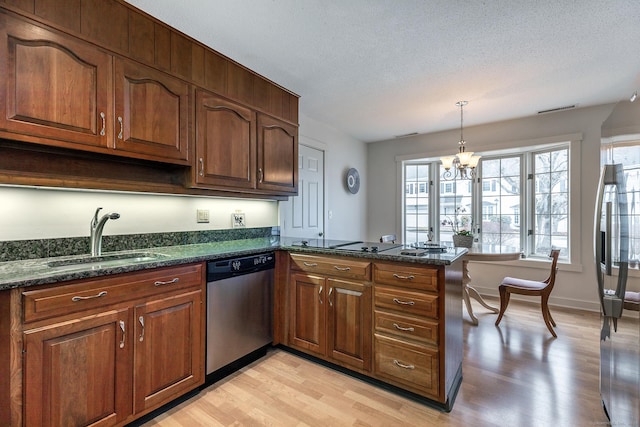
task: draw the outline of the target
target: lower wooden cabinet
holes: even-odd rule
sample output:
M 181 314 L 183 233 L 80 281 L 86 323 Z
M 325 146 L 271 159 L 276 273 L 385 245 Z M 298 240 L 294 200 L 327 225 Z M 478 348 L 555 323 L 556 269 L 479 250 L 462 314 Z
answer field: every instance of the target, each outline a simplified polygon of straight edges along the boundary
M 112 426 L 124 421 L 132 414 L 131 360 L 133 352 L 132 334 L 125 327 L 130 324 L 128 309 L 105 311 L 97 314 L 26 331 L 24 335 L 24 402 L 25 426 L 76 426 L 89 425 Z
M 156 408 L 201 384 L 204 376 L 199 367 L 203 366 L 204 349 L 200 343 L 204 332 L 201 326 L 201 307 L 204 295 L 198 290 L 149 302 L 136 307 L 135 314 L 136 335 L 134 339 L 135 343 L 134 392 L 135 403 L 134 408 L 136 413 L 144 412 L 149 409 Z
M 289 343 L 291 346 L 329 360 L 335 363 L 364 371 L 370 371 L 372 346 L 371 331 L 371 284 L 327 276 L 311 274 L 303 272 L 294 272 L 290 277 L 291 290 L 290 335 Z
M 87 309 L 25 324 L 23 335 L 24 349 L 23 413 L 25 426 L 115 426 L 123 425 L 199 386 L 204 382 L 204 272 L 201 264 L 133 273 L 24 292 L 23 299 L 42 302 L 52 300 L 60 303 L 55 294 L 57 288 L 79 307 L 86 303 Z M 130 283 L 129 299 L 122 297 L 123 283 Z M 108 302 L 111 297 L 118 302 Z
M 461 380 L 462 350 L 461 260 L 446 266 L 371 261 L 355 258 L 302 253 L 293 253 L 281 259 L 289 272 L 286 276 L 287 316 L 281 323 L 288 325 L 288 331 L 279 338 L 288 346 L 431 400 L 449 411 Z

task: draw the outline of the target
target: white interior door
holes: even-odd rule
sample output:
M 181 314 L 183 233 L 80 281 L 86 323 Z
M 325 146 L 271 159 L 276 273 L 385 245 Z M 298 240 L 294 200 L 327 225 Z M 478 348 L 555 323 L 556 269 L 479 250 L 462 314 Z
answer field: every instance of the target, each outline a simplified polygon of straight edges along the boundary
M 280 202 L 281 234 L 286 237 L 315 238 L 324 236 L 324 151 L 300 144 L 299 149 L 299 176 L 298 195 L 290 198 L 285 202 Z

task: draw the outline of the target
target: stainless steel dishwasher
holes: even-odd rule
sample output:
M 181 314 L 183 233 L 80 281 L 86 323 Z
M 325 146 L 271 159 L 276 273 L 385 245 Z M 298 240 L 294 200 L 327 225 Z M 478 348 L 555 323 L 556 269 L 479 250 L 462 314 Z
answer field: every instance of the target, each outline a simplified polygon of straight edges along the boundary
M 216 381 L 266 353 L 266 349 L 272 342 L 273 304 L 273 271 L 275 264 L 274 252 L 250 256 L 207 262 L 207 333 L 206 362 L 207 384 Z

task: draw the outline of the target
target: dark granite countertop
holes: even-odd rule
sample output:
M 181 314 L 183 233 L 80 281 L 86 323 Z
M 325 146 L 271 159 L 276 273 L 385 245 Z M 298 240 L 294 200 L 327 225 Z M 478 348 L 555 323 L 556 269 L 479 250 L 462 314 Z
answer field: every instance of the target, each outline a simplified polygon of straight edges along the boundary
M 303 247 L 301 239 L 271 237 L 174 246 L 158 247 L 149 249 L 104 253 L 104 257 L 135 256 L 130 262 L 126 261 L 115 264 L 95 262 L 84 264 L 73 264 L 74 261 L 88 256 L 76 256 L 34 259 L 4 262 L 0 263 L 0 290 L 46 284 L 51 284 L 64 281 L 89 278 L 183 264 L 201 262 L 229 257 L 249 255 L 279 249 L 303 253 L 346 256 L 356 258 L 433 265 L 449 265 L 464 255 L 467 250 L 460 248 L 450 248 L 444 253 L 431 253 L 420 256 L 409 256 L 400 254 L 405 246 L 397 245 L 376 253 L 359 251 L 358 245 L 372 246 L 381 244 L 363 242 L 353 242 L 317 239 L 309 242 Z M 342 250 L 340 245 L 350 243 L 356 250 Z

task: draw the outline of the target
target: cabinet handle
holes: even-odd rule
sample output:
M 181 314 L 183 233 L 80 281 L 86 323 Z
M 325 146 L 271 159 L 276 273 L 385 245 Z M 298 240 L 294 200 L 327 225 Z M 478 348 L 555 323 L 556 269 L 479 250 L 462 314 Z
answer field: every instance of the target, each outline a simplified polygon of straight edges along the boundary
M 317 267 L 318 265 L 317 263 L 313 263 L 303 262 L 303 265 L 309 267 Z
M 122 337 L 119 346 L 121 349 L 125 347 L 125 322 L 121 320 L 120 319 L 119 324 L 122 333 Z
M 200 158 L 199 159 L 199 163 L 200 167 L 199 174 L 202 178 L 204 175 L 204 161 L 202 157 Z
M 120 127 L 120 131 L 118 135 L 118 139 L 122 140 L 123 138 L 123 118 L 120 116 L 118 116 L 117 120 L 118 120 Z
M 72 301 L 75 302 L 92 299 L 99 298 L 107 295 L 107 291 L 102 291 L 98 293 L 99 294 L 88 296 L 84 296 L 86 297 L 80 296 L 76 296 L 72 297 Z
M 404 331 L 412 332 L 415 330 L 414 327 L 402 327 L 400 326 L 396 323 L 393 324 L 393 325 L 397 330 Z
M 169 281 L 158 281 L 154 282 L 154 285 L 157 286 L 167 285 L 174 284 L 179 282 L 179 278 L 177 277 Z
M 335 270 L 340 271 L 342 271 L 347 272 L 351 270 L 351 268 L 349 267 L 342 267 L 334 266 Z
M 400 367 L 400 368 L 413 370 L 416 367 L 413 365 L 407 365 L 402 363 L 395 359 L 394 358 L 393 362 L 396 366 Z
M 322 295 L 323 290 L 323 286 L 320 286 L 318 294 L 319 298 L 320 305 L 321 304 L 323 304 Z
M 405 276 L 399 275 L 394 273 L 393 276 L 394 277 L 401 280 L 412 280 L 416 277 L 412 275 L 408 276 Z
M 332 307 L 333 305 L 331 298 L 332 293 L 334 288 L 332 287 L 331 286 L 328 294 L 328 301 L 330 306 Z
M 102 127 L 100 131 L 100 135 L 105 137 L 106 123 L 105 113 L 100 111 L 100 115 L 102 123 Z
M 403 305 L 408 305 L 412 306 L 416 304 L 415 303 L 414 301 L 403 301 L 396 298 L 393 299 L 393 300 L 396 304 Z
M 139 320 L 141 327 L 141 333 L 139 337 L 139 341 L 142 342 L 143 342 L 144 338 L 145 328 L 144 322 L 144 318 L 143 316 L 139 316 Z
M 258 177 L 259 183 L 262 183 L 263 181 L 264 175 L 263 170 L 264 169 L 260 168 L 258 170 Z

